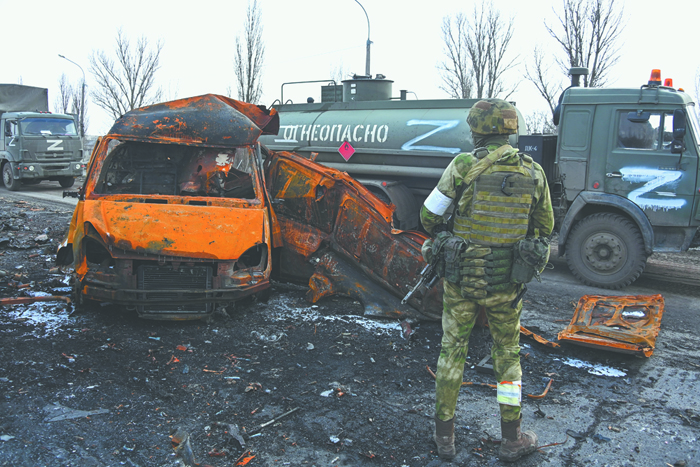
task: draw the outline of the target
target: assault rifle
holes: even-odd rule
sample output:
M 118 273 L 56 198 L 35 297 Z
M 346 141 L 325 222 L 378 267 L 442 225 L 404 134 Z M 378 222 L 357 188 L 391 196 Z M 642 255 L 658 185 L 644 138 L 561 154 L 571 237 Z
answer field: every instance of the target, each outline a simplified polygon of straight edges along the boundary
M 442 241 L 437 252 L 434 253 L 432 259 L 423 269 L 420 274 L 420 279 L 416 285 L 410 290 L 402 300 L 400 304 L 405 304 L 416 291 L 426 284 L 428 289 L 433 286 L 440 277 L 437 270 L 438 264 L 443 259 L 443 250 L 446 242 Z
M 420 275 L 421 277 L 417 284 L 410 290 L 402 300 L 400 304 L 405 304 L 416 291 L 425 284 L 427 283 L 427 288 L 432 287 L 439 278 L 438 274 L 436 272 L 437 262 L 440 260 L 436 259 L 439 255 L 435 255 L 436 258 L 434 258 L 432 263 L 428 263 L 421 272 Z

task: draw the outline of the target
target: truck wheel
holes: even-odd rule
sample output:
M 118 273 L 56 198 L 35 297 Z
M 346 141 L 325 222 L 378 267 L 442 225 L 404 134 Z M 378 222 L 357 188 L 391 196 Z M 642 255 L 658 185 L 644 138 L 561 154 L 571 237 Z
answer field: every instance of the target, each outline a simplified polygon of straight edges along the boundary
M 610 213 L 597 213 L 589 216 L 578 222 L 572 230 L 566 243 L 566 257 L 569 268 L 574 276 L 586 285 L 610 289 L 619 289 L 625 287 L 637 279 L 644 269 L 647 258 L 641 233 L 635 224 L 623 216 Z
M 69 188 L 73 186 L 75 181 L 75 177 L 60 177 L 59 182 L 60 186 L 64 188 Z
M 8 161 L 3 165 L 2 172 L 3 182 L 5 187 L 10 191 L 15 191 L 19 190 L 20 185 L 19 181 L 14 179 L 13 177 L 11 165 Z

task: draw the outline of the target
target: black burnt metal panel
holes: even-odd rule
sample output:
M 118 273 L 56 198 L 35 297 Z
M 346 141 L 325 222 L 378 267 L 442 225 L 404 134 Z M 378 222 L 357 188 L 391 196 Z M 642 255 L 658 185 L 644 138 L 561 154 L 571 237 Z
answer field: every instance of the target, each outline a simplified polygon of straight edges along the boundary
M 208 94 L 200 96 L 152 105 L 130 111 L 115 121 L 109 133 L 125 139 L 154 140 L 163 143 L 185 144 L 203 146 L 235 147 L 253 144 L 261 134 L 277 134 L 279 127 L 279 118 L 276 110 L 241 102 L 220 95 Z

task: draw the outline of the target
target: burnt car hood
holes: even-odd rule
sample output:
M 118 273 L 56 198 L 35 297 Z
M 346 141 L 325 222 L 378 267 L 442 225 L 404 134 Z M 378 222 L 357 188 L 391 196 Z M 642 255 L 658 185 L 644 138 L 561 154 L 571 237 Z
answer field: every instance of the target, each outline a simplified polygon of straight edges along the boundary
M 210 206 L 203 210 L 200 206 L 194 206 L 179 204 L 160 204 L 84 200 L 84 219 L 88 220 L 107 245 L 132 252 L 205 259 L 236 260 L 253 244 L 252 239 L 258 239 L 257 242 L 264 243 L 265 208 L 259 207 L 250 207 Z M 244 225 L 245 235 L 240 235 Z
M 143 141 L 172 142 L 182 144 L 225 147 L 249 145 L 255 143 L 261 134 L 277 134 L 279 127 L 279 115 L 275 109 L 268 109 L 237 101 L 220 95 L 208 94 L 157 104 L 132 110 L 116 120 L 108 134 L 113 137 Z

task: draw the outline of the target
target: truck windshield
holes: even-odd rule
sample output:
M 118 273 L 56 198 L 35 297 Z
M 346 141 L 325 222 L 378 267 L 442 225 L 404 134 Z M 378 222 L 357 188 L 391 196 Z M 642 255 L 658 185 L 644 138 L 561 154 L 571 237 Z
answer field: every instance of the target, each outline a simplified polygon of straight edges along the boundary
M 76 126 L 74 121 L 72 119 L 64 118 L 41 118 L 33 117 L 31 118 L 26 118 L 20 121 L 20 128 L 23 135 L 52 135 L 73 136 L 77 136 Z
M 167 195 L 190 196 L 219 197 L 250 199 L 256 199 L 254 176 L 255 154 L 253 147 L 245 147 L 230 149 L 193 147 L 181 145 L 132 142 L 127 141 L 113 147 L 107 156 L 95 190 L 96 193 L 111 194 Z
M 700 124 L 698 121 L 698 117 L 697 112 L 694 106 L 691 109 L 690 105 L 687 109 L 687 114 L 691 124 L 694 138 L 696 146 L 700 146 Z

